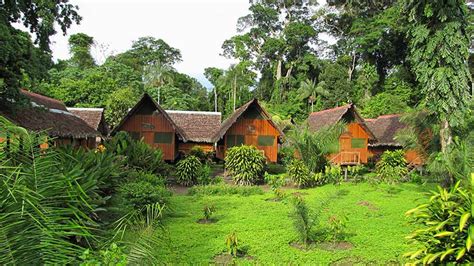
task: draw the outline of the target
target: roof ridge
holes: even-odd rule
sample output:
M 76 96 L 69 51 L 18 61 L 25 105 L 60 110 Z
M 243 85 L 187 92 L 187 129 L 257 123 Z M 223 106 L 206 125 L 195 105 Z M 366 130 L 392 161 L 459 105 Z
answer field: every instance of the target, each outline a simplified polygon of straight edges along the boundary
M 165 112 L 170 113 L 174 113 L 191 114 L 195 114 L 212 115 L 222 115 L 222 113 L 221 112 L 203 111 L 195 111 L 177 110 L 165 110 Z
M 69 110 L 75 110 L 82 111 L 80 110 L 89 111 L 102 111 L 105 109 L 103 108 L 97 108 L 81 107 L 66 107 L 68 111 Z
M 59 103 L 63 105 L 65 104 L 61 101 L 57 99 L 52 98 L 44 95 L 33 92 L 23 88 L 23 89 L 20 90 L 24 93 L 25 93 L 29 94 L 33 96 L 41 98 L 52 101 Z
M 317 114 L 319 114 L 327 112 L 341 109 L 346 108 L 350 108 L 351 104 L 347 104 L 345 105 L 336 107 L 322 110 L 310 113 L 310 115 Z
M 397 117 L 403 115 L 401 114 L 388 114 L 384 115 L 381 115 L 376 118 L 377 119 L 382 118 Z

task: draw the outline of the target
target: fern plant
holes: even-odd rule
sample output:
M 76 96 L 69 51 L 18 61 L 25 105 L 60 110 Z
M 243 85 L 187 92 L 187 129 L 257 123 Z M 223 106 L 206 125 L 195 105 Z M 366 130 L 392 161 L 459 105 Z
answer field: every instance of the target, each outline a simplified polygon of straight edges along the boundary
M 294 209 L 293 214 L 294 222 L 294 226 L 299 236 L 299 240 L 306 246 L 312 241 L 311 236 L 311 230 L 316 221 L 316 220 L 311 217 L 309 209 L 306 204 L 306 203 L 302 197 L 296 196 L 293 200 L 293 205 Z
M 406 215 L 413 218 L 413 223 L 422 227 L 410 234 L 407 238 L 413 241 L 416 245 L 421 247 L 404 255 L 417 264 L 447 263 L 451 262 L 462 263 L 468 263 L 474 261 L 474 255 L 472 246 L 474 241 L 473 207 L 474 201 L 473 189 L 474 185 L 474 172 L 470 180 L 470 188 L 461 187 L 461 181 L 458 181 L 452 188 L 448 189 L 438 187 L 437 191 L 433 192 L 429 202 L 421 205 L 407 212 Z
M 252 146 L 244 146 L 233 147 L 227 151 L 225 159 L 225 167 L 233 177 L 234 182 L 239 185 L 249 185 L 256 184 L 262 181 L 262 177 L 265 165 L 265 158 L 261 152 L 256 148 Z
M 177 181 L 180 184 L 186 186 L 190 186 L 197 183 L 199 177 L 201 173 L 203 165 L 197 157 L 191 155 L 189 156 L 188 156 L 184 159 L 178 162 L 176 169 Z

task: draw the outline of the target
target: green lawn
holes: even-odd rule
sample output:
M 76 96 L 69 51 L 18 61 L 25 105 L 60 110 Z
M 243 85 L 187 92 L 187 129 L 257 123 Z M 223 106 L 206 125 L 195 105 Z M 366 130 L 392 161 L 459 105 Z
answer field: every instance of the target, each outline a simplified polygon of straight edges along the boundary
M 156 249 L 164 263 L 204 263 L 213 262 L 214 257 L 225 250 L 225 239 L 228 234 L 235 230 L 241 242 L 249 248 L 248 255 L 253 257 L 252 263 L 318 263 L 325 264 L 338 262 L 343 263 L 378 263 L 399 262 L 403 259 L 401 255 L 410 249 L 404 237 L 412 230 L 404 215 L 406 211 L 425 201 L 428 187 L 414 184 L 402 184 L 397 186 L 360 184 L 343 184 L 339 186 L 329 185 L 312 189 L 300 190 L 311 209 L 319 208 L 323 199 L 332 198 L 324 205 L 320 220 L 322 227 L 326 226 L 328 218 L 334 214 L 345 214 L 349 220 L 347 228 L 348 240 L 354 247 L 348 250 L 329 250 L 316 247 L 306 251 L 288 245 L 297 238 L 291 219 L 289 215 L 292 209 L 291 203 L 287 201 L 274 202 L 266 200 L 273 197 L 272 191 L 262 195 L 242 196 L 198 196 L 174 195 L 170 203 L 175 213 L 165 218 L 166 240 Z M 212 224 L 201 224 L 196 221 L 202 217 L 202 208 L 206 203 L 213 204 L 217 207 L 216 217 L 219 222 Z M 249 261 L 240 258 L 240 262 Z

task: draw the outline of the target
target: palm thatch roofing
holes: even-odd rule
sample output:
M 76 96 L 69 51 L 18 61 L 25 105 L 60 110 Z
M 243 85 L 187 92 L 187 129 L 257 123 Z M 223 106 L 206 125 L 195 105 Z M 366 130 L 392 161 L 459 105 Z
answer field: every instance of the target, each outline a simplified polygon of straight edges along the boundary
M 272 120 L 270 115 L 260 104 L 257 99 L 253 99 L 246 103 L 236 110 L 234 112 L 231 116 L 224 121 L 217 132 L 212 139 L 214 143 L 215 142 L 219 141 L 226 133 L 230 128 L 233 124 L 237 122 L 240 117 L 252 106 L 256 107 L 260 112 L 264 119 L 265 119 L 274 127 L 278 130 L 280 136 L 284 136 L 284 134 L 279 128 Z
M 186 111 L 166 110 L 171 119 L 174 121 L 177 126 L 183 130 L 187 137 L 187 140 L 192 142 L 209 143 L 214 143 L 212 138 L 216 133 L 219 129 L 221 124 L 221 113 L 219 112 Z
M 369 135 L 369 139 L 373 140 L 377 139 L 374 134 L 366 124 L 364 119 L 360 115 L 357 110 L 354 104 L 350 103 L 339 107 L 324 110 L 316 112 L 312 112 L 309 116 L 307 122 L 310 130 L 317 131 L 327 126 L 336 124 L 337 122 L 342 121 L 344 117 L 351 114 L 355 121 L 359 123 Z
M 63 102 L 35 93 L 22 89 L 21 94 L 30 100 L 30 105 L 25 107 L 21 107 L 11 110 L 0 110 L 0 114 L 15 124 L 35 132 L 46 132 L 50 137 L 77 138 L 75 139 L 94 137 L 100 136 L 100 133 L 88 125 L 85 121 L 69 112 Z
M 393 114 L 389 115 L 385 115 L 381 116 L 375 119 L 366 119 L 367 125 L 375 135 L 377 139 L 377 142 L 368 145 L 374 147 L 381 146 L 386 146 L 401 147 L 402 145 L 395 140 L 396 133 L 400 130 L 405 128 L 408 126 L 400 121 L 401 115 L 399 114 Z
M 104 109 L 102 108 L 74 108 L 68 107 L 67 110 L 73 114 L 77 116 L 83 120 L 90 126 L 101 133 L 106 136 L 108 133 L 108 128 L 104 118 Z
M 133 108 L 131 108 L 127 114 L 120 122 L 112 131 L 111 134 L 115 134 L 116 132 L 120 130 L 124 123 L 138 111 L 140 107 L 146 104 L 150 104 L 154 109 L 164 116 L 165 119 L 170 123 L 172 127 L 175 131 L 178 136 L 178 138 L 185 142 L 189 139 L 188 138 L 184 131 L 178 126 L 177 125 L 164 109 L 156 102 L 155 102 L 153 98 L 146 93 L 142 96 L 142 97 Z

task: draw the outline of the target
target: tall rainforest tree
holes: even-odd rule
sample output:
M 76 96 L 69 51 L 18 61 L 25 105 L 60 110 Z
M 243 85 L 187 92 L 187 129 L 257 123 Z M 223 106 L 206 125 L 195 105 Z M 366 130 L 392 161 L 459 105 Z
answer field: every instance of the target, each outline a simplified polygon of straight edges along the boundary
M 410 60 L 417 79 L 421 85 L 424 96 L 424 105 L 438 116 L 441 125 L 440 136 L 442 153 L 446 153 L 453 142 L 452 129 L 461 124 L 470 99 L 470 85 L 471 76 L 469 72 L 468 63 L 470 38 L 467 32 L 467 8 L 464 0 L 447 1 L 443 0 L 430 1 L 406 0 L 404 9 L 407 19 L 411 26 L 408 32 L 410 39 Z
M 93 37 L 87 35 L 83 33 L 78 33 L 70 36 L 69 43 L 70 51 L 72 55 L 70 62 L 74 66 L 80 68 L 87 68 L 95 66 L 95 61 L 91 54 L 91 47 L 94 43 Z
M 52 65 L 49 45 L 50 43 L 50 37 L 56 33 L 56 26 L 58 26 L 64 34 L 71 25 L 78 22 L 82 19 L 77 12 L 78 7 L 70 4 L 68 0 L 61 1 L 45 0 L 34 0 L 32 1 L 20 0 L 14 1 L 0 1 L 0 41 L 1 45 L 0 54 L 0 106 L 9 106 L 14 102 L 18 102 L 20 99 L 19 89 L 25 77 L 31 82 L 45 77 L 47 73 L 48 67 Z M 32 33 L 36 36 L 33 44 L 29 34 L 13 27 L 14 23 L 20 23 Z

